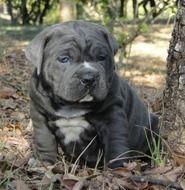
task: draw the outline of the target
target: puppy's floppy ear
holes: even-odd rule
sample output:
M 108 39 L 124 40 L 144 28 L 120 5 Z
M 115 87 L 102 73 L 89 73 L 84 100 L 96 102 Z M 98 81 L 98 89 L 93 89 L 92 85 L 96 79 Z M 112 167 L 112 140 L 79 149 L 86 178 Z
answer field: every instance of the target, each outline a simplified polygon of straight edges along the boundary
M 105 30 L 104 33 L 104 35 L 109 44 L 110 47 L 114 55 L 117 53 L 118 48 L 118 44 L 116 40 L 112 34 L 107 30 Z
M 51 34 L 51 30 L 52 31 L 54 27 L 49 27 L 45 29 L 37 35 L 35 37 L 30 43 L 27 47 L 25 51 L 25 53 L 27 60 L 34 64 L 37 69 L 37 73 L 39 76 L 40 72 L 43 59 L 43 52 L 45 45 L 47 41 L 47 40 Z

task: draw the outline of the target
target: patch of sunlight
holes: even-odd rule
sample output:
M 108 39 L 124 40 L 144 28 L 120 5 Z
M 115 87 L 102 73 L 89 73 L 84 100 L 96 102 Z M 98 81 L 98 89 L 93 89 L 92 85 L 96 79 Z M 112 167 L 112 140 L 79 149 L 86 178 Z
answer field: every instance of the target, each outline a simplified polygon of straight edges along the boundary
M 172 28 L 169 32 L 169 28 L 163 28 L 165 29 L 161 29 L 160 32 L 157 33 L 157 32 L 154 33 L 154 37 L 156 37 L 160 38 L 164 40 L 168 40 L 167 41 L 170 39 L 171 35 Z
M 121 76 L 130 78 L 131 77 L 140 75 L 144 74 L 142 72 L 138 70 L 132 71 L 127 71 L 129 70 L 126 71 L 121 69 L 119 72 L 119 73 Z
M 16 31 L 22 31 L 23 27 L 21 26 L 9 26 L 11 25 L 4 27 L 6 31 L 13 31 L 11 30 Z
M 149 73 L 146 74 L 141 71 L 141 70 L 126 70 L 121 69 L 119 72 L 119 75 L 127 79 L 133 83 L 135 85 L 142 86 L 146 86 L 154 88 L 159 89 L 163 88 L 165 83 L 165 76 L 160 74 L 152 73 L 149 74 Z
M 150 87 L 154 87 L 155 88 L 160 89 L 164 87 L 165 79 L 164 77 L 160 75 L 152 74 L 151 75 L 147 74 L 148 75 L 140 76 L 134 76 L 132 80 L 134 84 L 138 85 L 142 85 Z
M 167 48 L 166 45 L 157 45 L 157 46 L 156 48 L 156 44 L 140 42 L 138 42 L 132 45 L 131 54 L 133 56 L 144 56 L 155 57 L 159 57 L 164 61 L 166 61 L 167 53 Z M 164 48 L 165 46 L 166 48 Z
M 10 21 L 11 19 L 9 15 L 8 14 L 0 13 L 0 18 Z
M 27 46 L 28 45 L 30 41 L 22 41 L 18 43 L 20 44 L 18 45 L 23 46 Z

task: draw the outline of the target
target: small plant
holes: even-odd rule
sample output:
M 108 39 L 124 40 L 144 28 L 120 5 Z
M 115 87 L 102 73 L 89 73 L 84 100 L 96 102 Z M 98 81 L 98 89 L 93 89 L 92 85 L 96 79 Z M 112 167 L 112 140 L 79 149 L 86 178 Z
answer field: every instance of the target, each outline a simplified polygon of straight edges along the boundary
M 138 24 L 138 29 L 140 33 L 145 33 L 149 31 L 149 26 L 144 22 L 142 22 Z
M 6 189 L 10 189 L 8 187 L 10 183 L 10 181 L 13 177 L 14 173 L 13 172 L 13 163 L 12 166 L 7 170 L 5 170 L 3 178 L 0 182 L 0 189 L 2 187 L 6 187 Z
M 146 138 L 150 153 L 151 154 L 146 157 L 150 158 L 154 165 L 158 166 L 163 165 L 165 164 L 165 160 L 164 155 L 162 152 L 161 145 L 162 141 L 162 137 L 154 132 L 152 130 L 151 133 L 151 138 L 152 144 L 150 141 L 146 132 L 146 131 L 145 129 L 145 134 Z M 155 137 L 156 135 L 157 137 L 157 138 Z
M 150 134 L 148 135 L 147 131 L 146 133 L 147 128 L 144 129 L 144 130 L 146 137 L 147 142 L 149 149 L 149 154 L 144 153 L 140 151 L 134 150 L 132 150 L 125 152 L 122 154 L 118 156 L 114 159 L 110 161 L 111 163 L 120 160 L 128 159 L 132 160 L 145 157 L 146 158 L 150 159 L 153 164 L 153 165 L 158 166 L 164 165 L 166 161 L 166 159 L 164 155 L 164 153 L 161 147 L 163 146 L 161 144 L 162 142 L 163 141 L 161 136 L 153 131 L 150 131 Z M 134 153 L 138 155 L 132 156 L 123 156 L 129 153 L 134 154 Z M 150 137 L 148 136 L 150 135 Z

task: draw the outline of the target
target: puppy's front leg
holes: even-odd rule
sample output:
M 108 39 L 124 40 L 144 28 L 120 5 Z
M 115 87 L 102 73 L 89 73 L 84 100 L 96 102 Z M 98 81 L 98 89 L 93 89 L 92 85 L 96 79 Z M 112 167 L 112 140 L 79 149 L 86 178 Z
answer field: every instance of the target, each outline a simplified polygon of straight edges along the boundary
M 129 133 L 127 117 L 123 110 L 117 107 L 113 108 L 111 106 L 108 110 L 107 108 L 106 111 L 94 116 L 90 114 L 89 120 L 94 127 L 95 127 L 101 142 L 104 148 L 104 153 L 106 162 L 108 167 L 113 168 L 120 167 L 124 165 L 122 164 L 128 160 L 124 160 L 126 159 L 116 160 L 117 156 L 124 154 L 122 157 L 128 157 L 129 155 L 128 151 L 130 150 L 128 140 Z
M 48 128 L 47 125 L 46 118 L 40 113 L 38 111 L 31 103 L 31 107 L 30 112 L 33 123 L 34 133 L 34 145 L 36 152 L 36 154 L 37 158 L 45 163 L 49 163 L 52 164 L 55 162 L 57 154 L 57 145 L 55 137 Z
M 115 111 L 109 115 L 108 130 L 108 135 L 107 142 L 105 145 L 105 157 L 109 168 L 114 168 L 123 166 L 123 163 L 127 161 L 128 160 L 126 157 L 130 156 L 129 155 L 128 150 L 129 152 L 128 135 L 129 137 L 128 130 L 128 123 L 126 115 L 123 111 Z M 124 159 L 115 159 L 119 156 Z

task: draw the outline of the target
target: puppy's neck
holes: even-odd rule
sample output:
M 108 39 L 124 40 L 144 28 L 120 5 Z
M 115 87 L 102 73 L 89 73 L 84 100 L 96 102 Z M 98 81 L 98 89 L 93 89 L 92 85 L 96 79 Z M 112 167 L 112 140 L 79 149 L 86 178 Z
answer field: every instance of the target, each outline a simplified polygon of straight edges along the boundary
M 56 116 L 61 117 L 68 119 L 78 117 L 84 116 L 86 114 L 91 112 L 91 110 L 87 108 L 84 108 L 78 107 L 74 105 L 65 105 L 67 106 L 62 106 L 62 108 L 56 111 L 55 114 Z

